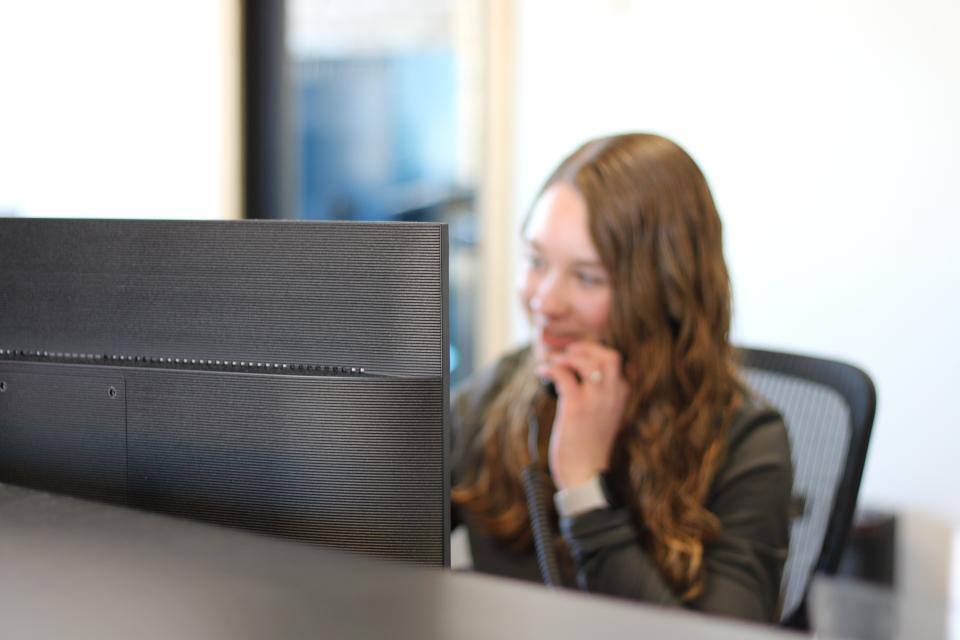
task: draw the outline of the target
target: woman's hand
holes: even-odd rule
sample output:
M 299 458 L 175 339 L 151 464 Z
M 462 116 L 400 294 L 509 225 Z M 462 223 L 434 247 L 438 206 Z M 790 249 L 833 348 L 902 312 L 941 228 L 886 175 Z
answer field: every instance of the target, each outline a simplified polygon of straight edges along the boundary
M 571 343 L 562 354 L 549 356 L 547 362 L 538 368 L 537 374 L 553 381 L 558 393 L 558 404 L 549 445 L 549 465 L 555 485 L 561 489 L 581 484 L 607 468 L 612 448 L 621 425 L 629 387 L 623 376 L 621 357 L 617 351 L 592 342 Z

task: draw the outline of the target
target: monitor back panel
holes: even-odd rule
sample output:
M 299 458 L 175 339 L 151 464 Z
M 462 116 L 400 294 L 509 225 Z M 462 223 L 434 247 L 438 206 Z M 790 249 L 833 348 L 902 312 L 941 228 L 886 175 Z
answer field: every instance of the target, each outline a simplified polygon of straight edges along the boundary
M 440 565 L 448 562 L 448 485 L 446 463 L 448 368 L 446 228 L 438 225 L 271 222 L 179 222 L 0 220 L 0 461 L 0 480 L 275 534 L 379 556 Z

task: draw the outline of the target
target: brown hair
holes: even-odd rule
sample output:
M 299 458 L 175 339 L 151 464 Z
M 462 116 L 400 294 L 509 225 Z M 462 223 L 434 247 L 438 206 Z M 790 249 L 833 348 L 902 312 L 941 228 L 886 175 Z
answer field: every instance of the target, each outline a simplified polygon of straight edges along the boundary
M 614 294 L 608 330 L 612 346 L 624 356 L 624 375 L 633 389 L 610 461 L 611 476 L 633 515 L 643 544 L 674 591 L 685 601 L 696 597 L 704 583 L 703 549 L 720 532 L 719 520 L 703 505 L 725 449 L 724 430 L 742 400 L 733 350 L 729 342 L 731 299 L 729 279 L 723 256 L 721 223 L 705 179 L 694 161 L 676 143 L 652 134 L 625 134 L 587 142 L 561 163 L 542 189 L 560 181 L 575 187 L 587 204 L 590 235 L 611 278 Z M 527 358 L 493 401 L 484 416 L 483 460 L 473 477 L 454 489 L 453 497 L 487 532 L 519 549 L 531 545 L 527 508 L 520 479 L 521 470 L 530 462 L 526 439 L 528 413 L 533 407 L 544 425 L 552 423 L 553 404 L 538 394 L 531 358 Z M 545 460 L 548 434 L 541 434 L 541 460 Z

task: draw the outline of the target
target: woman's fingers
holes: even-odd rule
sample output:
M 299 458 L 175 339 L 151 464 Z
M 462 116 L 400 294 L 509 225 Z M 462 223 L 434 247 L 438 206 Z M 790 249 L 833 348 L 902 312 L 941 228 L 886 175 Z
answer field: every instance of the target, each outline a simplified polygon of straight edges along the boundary
M 599 385 L 606 386 L 622 379 L 619 356 L 616 352 L 608 353 L 610 350 L 599 348 L 587 349 L 569 350 L 564 353 L 551 356 L 548 364 L 554 367 L 564 367 L 573 372 L 581 385 Z
M 615 374 L 621 374 L 622 360 L 619 352 L 615 350 L 597 343 L 589 342 L 578 342 L 570 345 L 563 355 L 573 358 L 577 358 L 587 362 L 591 362 L 595 364 L 597 369 L 604 373 Z
M 587 357 L 563 354 L 550 357 L 550 363 L 551 367 L 565 369 L 575 375 L 576 381 L 580 384 L 584 384 L 588 383 L 595 384 L 602 382 L 605 377 L 609 377 L 609 373 L 602 366 L 602 364 L 593 359 Z

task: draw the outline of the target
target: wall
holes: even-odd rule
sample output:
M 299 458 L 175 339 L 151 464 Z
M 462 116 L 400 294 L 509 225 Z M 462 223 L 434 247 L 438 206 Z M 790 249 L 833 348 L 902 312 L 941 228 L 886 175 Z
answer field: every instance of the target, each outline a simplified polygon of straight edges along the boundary
M 558 159 L 588 136 L 631 129 L 659 132 L 677 140 L 698 160 L 711 183 L 725 224 L 727 254 L 735 286 L 735 339 L 740 343 L 829 356 L 860 364 L 878 383 L 879 407 L 862 492 L 863 502 L 872 506 L 920 509 L 960 522 L 960 473 L 954 472 L 960 447 L 960 404 L 956 400 L 956 362 L 960 352 L 960 259 L 955 248 L 960 227 L 960 4 L 944 0 L 793 2 L 680 0 L 670 3 L 641 0 L 572 1 L 520 0 L 517 45 L 514 230 L 544 176 Z M 514 317 L 513 341 L 525 336 L 522 318 Z
M 239 73 L 238 4 L 233 0 L 195 2 L 187 0 L 148 3 L 117 0 L 89 0 L 82 2 L 0 0 L 0 212 L 39 216 L 152 217 L 231 217 L 239 215 Z

